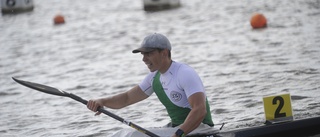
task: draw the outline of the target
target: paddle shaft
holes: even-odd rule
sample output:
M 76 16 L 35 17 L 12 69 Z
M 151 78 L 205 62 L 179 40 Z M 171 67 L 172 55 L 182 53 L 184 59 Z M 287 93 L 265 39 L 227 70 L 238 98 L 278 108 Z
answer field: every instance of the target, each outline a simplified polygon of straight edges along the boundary
M 161 137 L 157 135 L 137 125 L 118 116 L 106 110 L 101 107 L 100 108 L 99 106 L 98 111 L 103 113 L 123 123 L 130 126 L 130 127 L 134 128 L 139 131 L 152 137 Z M 87 105 L 88 101 L 83 99 L 82 98 L 71 93 L 69 93 L 68 96 L 69 97 L 84 104 L 85 105 Z

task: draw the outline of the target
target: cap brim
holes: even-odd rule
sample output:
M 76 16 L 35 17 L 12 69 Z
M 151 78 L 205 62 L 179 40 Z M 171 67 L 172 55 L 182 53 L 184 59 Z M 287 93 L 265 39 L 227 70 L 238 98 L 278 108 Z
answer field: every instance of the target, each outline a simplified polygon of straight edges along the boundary
M 133 53 L 146 52 L 150 52 L 156 49 L 154 48 L 148 48 L 143 47 L 136 49 L 131 52 Z

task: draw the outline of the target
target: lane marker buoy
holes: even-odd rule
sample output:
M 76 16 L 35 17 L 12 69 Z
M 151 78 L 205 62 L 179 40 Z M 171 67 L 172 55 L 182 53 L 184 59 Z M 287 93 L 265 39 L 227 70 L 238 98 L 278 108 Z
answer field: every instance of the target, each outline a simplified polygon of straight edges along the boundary
M 260 13 L 255 13 L 251 18 L 250 23 L 253 29 L 254 28 L 263 28 L 267 26 L 267 21 L 266 17 L 262 14 Z
M 64 17 L 61 15 L 56 15 L 54 18 L 54 24 L 61 24 L 65 23 Z

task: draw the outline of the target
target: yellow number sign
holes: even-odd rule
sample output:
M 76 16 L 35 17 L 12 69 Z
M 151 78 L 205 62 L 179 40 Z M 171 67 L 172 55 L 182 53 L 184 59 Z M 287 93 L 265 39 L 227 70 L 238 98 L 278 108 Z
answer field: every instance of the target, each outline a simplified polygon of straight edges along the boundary
M 265 114 L 266 120 L 271 120 L 285 118 L 293 119 L 292 112 L 291 102 L 291 98 L 290 94 L 283 94 L 281 95 L 271 96 L 265 97 L 263 98 Z

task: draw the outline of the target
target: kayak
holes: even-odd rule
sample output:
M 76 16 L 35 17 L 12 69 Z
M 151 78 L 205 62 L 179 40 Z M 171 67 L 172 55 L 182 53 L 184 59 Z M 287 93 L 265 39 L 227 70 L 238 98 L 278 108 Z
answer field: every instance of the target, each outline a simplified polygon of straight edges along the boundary
M 228 131 L 221 130 L 214 128 L 209 127 L 201 126 L 194 131 L 190 133 L 187 137 L 320 137 L 320 117 L 312 117 L 314 118 L 309 118 L 280 123 L 269 124 L 265 124 L 261 126 L 252 127 L 239 129 L 227 130 Z M 149 136 L 131 128 L 132 129 L 124 129 L 119 131 L 115 133 L 112 137 L 149 137 Z M 171 137 L 178 128 L 148 128 L 148 130 L 162 137 Z
M 315 137 L 319 137 L 320 135 L 320 117 L 311 117 L 313 118 L 309 118 L 297 120 L 286 122 L 271 124 L 266 124 L 262 126 L 253 127 L 241 129 L 232 130 L 228 131 L 221 131 L 215 136 L 218 137 L 311 137 L 309 136 Z
M 189 134 L 188 137 L 215 137 L 216 134 L 219 133 L 219 129 L 213 128 L 205 124 L 201 124 L 200 126 Z M 161 137 L 172 137 L 172 136 L 176 131 L 179 127 L 173 127 L 175 128 L 167 127 L 155 127 L 153 128 L 148 128 L 147 130 Z M 149 137 L 149 136 L 137 130 L 130 128 L 126 128 L 117 132 L 110 137 Z

